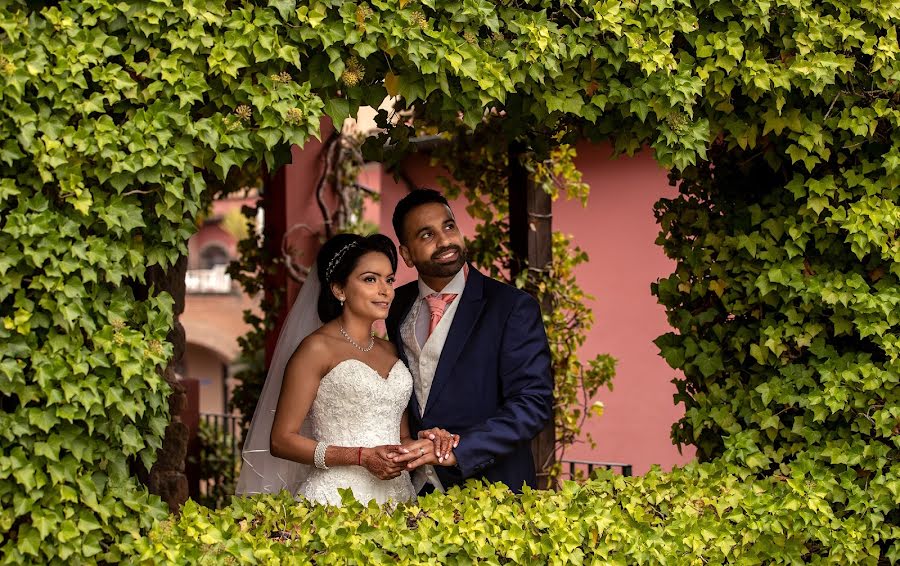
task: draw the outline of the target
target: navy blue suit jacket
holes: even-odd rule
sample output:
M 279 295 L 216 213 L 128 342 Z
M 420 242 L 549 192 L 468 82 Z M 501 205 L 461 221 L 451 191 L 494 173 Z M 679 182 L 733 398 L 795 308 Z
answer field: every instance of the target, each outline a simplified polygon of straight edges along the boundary
M 473 477 L 504 483 L 519 492 L 524 484 L 535 487 L 536 478 L 530 442 L 543 428 L 553 414 L 553 382 L 550 353 L 539 305 L 533 297 L 518 289 L 485 276 L 473 268 L 470 272 L 438 364 L 424 413 L 421 417 L 418 401 L 413 393 L 409 408 L 409 423 L 413 438 L 423 429 L 439 427 L 461 435 L 460 445 L 454 450 L 458 464 L 454 467 L 435 466 L 442 484 L 447 488 Z M 397 289 L 386 324 L 390 340 L 397 346 L 401 360 L 407 361 L 398 329 L 418 297 L 418 283 L 414 281 Z

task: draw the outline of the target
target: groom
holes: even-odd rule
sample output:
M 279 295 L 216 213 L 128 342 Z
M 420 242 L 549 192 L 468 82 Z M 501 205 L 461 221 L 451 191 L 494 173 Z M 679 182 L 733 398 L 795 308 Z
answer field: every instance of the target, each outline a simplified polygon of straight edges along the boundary
M 409 408 L 409 426 L 414 439 L 421 432 L 438 426 L 460 436 L 459 444 L 442 463 L 432 455 L 408 455 L 417 469 L 413 482 L 425 492 L 435 489 L 442 491 L 469 478 L 482 478 L 492 482 L 502 482 L 518 493 L 524 484 L 533 487 L 537 484 L 530 442 L 553 416 L 553 383 L 549 348 L 538 303 L 525 292 L 485 276 L 467 264 L 465 243 L 446 199 L 437 191 L 419 188 L 400 200 L 393 214 L 393 225 L 405 264 L 418 270 L 418 280 L 398 288 L 387 321 L 388 334 L 413 376 L 414 389 Z

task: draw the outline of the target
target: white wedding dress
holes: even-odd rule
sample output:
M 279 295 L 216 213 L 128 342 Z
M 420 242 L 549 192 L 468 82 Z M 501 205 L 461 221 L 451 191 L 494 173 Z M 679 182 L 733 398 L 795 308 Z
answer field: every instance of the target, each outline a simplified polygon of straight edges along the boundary
M 370 447 L 400 443 L 400 421 L 409 401 L 413 386 L 411 373 L 399 359 L 385 377 L 360 360 L 348 359 L 338 364 L 322 378 L 308 417 L 312 437 L 317 441 L 336 446 L 359 446 Z M 335 466 L 325 470 L 311 468 L 308 475 L 298 488 L 297 495 L 313 501 L 335 505 L 341 505 L 340 488 L 351 488 L 355 499 L 365 504 L 374 499 L 378 503 L 407 501 L 416 497 L 408 472 L 403 472 L 399 477 L 389 480 L 380 480 L 362 466 Z

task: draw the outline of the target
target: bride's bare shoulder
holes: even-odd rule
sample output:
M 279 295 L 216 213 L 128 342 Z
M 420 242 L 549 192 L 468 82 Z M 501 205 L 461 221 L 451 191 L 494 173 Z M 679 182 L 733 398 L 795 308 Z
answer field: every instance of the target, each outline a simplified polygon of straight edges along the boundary
M 333 338 L 326 333 L 322 333 L 322 329 L 319 329 L 303 339 L 291 357 L 288 363 L 288 369 L 319 370 L 323 370 L 330 367 L 333 355 Z
M 303 351 L 307 354 L 318 355 L 326 354 L 329 350 L 329 343 L 334 339 L 325 333 L 323 333 L 321 328 L 304 338 L 298 347 L 298 351 Z

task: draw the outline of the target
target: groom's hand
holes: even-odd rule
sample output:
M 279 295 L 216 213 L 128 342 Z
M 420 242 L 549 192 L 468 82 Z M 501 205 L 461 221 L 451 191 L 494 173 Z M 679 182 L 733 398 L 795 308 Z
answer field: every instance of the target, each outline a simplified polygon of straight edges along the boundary
M 383 445 L 372 448 L 364 448 L 362 452 L 362 465 L 374 476 L 382 480 L 386 480 L 396 478 L 406 469 L 404 462 L 397 461 L 398 456 L 401 455 L 401 446 L 395 445 Z
M 452 464 L 445 464 L 445 460 L 449 457 L 453 449 L 457 447 L 460 439 L 459 435 L 453 434 L 442 428 L 435 427 L 430 429 L 420 431 L 418 434 L 418 439 L 427 439 L 432 441 L 434 445 L 434 451 L 440 465 L 454 465 Z
M 434 465 L 451 466 L 456 465 L 456 458 L 452 451 L 440 461 L 434 449 L 434 442 L 426 438 L 406 444 L 401 448 L 401 454 L 394 459 L 399 463 L 405 463 L 406 469 L 411 470 L 424 465 Z

